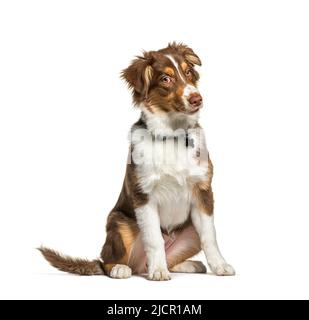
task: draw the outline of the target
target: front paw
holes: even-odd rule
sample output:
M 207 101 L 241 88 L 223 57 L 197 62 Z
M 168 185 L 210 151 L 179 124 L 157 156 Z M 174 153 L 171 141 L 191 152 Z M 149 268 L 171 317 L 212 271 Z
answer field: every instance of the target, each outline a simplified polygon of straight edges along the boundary
M 210 268 L 212 272 L 218 276 L 231 276 L 235 275 L 235 271 L 233 267 L 225 262 L 220 262 L 222 263 L 209 263 Z
M 169 272 L 166 268 L 158 267 L 159 268 L 154 268 L 154 270 L 150 270 L 148 273 L 147 279 L 149 280 L 158 281 L 164 281 L 171 280 L 171 278 Z

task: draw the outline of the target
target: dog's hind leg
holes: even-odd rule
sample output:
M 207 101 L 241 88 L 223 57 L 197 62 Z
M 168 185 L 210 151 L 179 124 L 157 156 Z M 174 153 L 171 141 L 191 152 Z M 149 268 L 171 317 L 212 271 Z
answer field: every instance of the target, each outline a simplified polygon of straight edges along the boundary
M 121 212 L 112 212 L 109 217 L 107 225 L 107 233 L 106 240 L 101 253 L 101 257 L 103 261 L 103 266 L 105 274 L 113 278 L 121 279 L 128 278 L 132 275 L 132 270 L 129 265 L 129 261 L 133 243 L 134 243 L 139 231 L 136 222 L 133 220 L 124 216 Z
M 171 272 L 199 273 L 206 273 L 206 268 L 202 262 L 198 261 L 187 260 L 195 255 L 201 251 L 201 246 L 199 237 L 193 226 L 189 225 L 180 231 L 176 231 L 174 235 L 171 236 L 171 240 L 166 242 L 166 252 L 168 267 Z
M 188 260 L 176 265 L 170 269 L 171 272 L 184 273 L 206 273 L 207 270 L 206 269 L 205 265 L 200 261 L 199 261 Z

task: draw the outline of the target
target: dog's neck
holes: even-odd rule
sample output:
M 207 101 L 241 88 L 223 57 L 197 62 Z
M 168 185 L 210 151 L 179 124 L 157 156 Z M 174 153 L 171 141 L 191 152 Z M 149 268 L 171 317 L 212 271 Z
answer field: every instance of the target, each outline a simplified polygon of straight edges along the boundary
M 199 112 L 192 115 L 189 115 L 177 112 L 161 113 L 153 113 L 148 110 L 143 106 L 141 107 L 142 111 L 141 118 L 146 125 L 147 130 L 149 130 L 153 135 L 169 136 L 174 135 L 174 131 L 178 129 L 189 130 L 187 129 L 195 128 L 198 123 L 199 116 Z

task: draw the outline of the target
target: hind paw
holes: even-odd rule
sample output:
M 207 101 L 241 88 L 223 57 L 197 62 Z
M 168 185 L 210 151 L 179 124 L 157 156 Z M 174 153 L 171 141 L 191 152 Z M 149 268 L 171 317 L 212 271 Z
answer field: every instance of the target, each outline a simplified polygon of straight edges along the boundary
M 124 279 L 128 278 L 132 276 L 132 272 L 131 268 L 126 265 L 117 264 L 112 268 L 110 272 L 110 276 L 111 278 L 120 279 Z

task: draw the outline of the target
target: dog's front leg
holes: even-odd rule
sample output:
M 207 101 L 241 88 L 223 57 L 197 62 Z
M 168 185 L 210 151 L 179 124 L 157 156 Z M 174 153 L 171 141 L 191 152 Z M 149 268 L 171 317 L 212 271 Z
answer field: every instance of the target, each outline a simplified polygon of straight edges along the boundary
M 135 209 L 138 226 L 139 226 L 146 255 L 147 256 L 148 276 L 148 280 L 154 280 L 158 281 L 171 280 L 167 266 L 165 250 L 164 241 L 161 231 L 160 222 L 157 206 L 154 202 L 150 201 L 145 205 L 136 209 Z
M 214 217 L 212 211 L 210 214 L 206 212 L 201 211 L 197 206 L 193 205 L 191 215 L 193 224 L 200 238 L 202 248 L 206 256 L 207 261 L 212 272 L 220 276 L 230 276 L 235 274 L 233 267 L 226 262 L 219 250 L 216 238 L 216 233 L 214 223 Z

